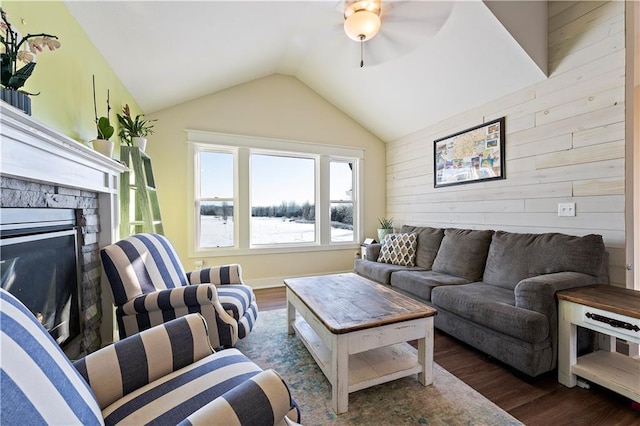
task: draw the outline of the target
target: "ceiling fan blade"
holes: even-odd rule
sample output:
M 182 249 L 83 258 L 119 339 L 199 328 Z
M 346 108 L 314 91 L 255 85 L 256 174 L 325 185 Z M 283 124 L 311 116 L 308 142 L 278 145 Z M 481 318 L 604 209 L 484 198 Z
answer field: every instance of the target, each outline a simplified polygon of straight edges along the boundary
M 290 44 L 295 48 L 310 51 L 314 50 L 322 44 L 327 42 L 327 40 L 339 35 L 344 35 L 342 24 L 335 24 L 328 27 L 309 29 L 297 34 L 292 38 Z
M 384 33 L 380 33 L 370 41 L 364 43 L 364 60 L 365 66 L 374 66 L 382 64 L 392 59 L 403 56 L 413 50 L 413 44 L 401 41 L 397 38 L 391 37 Z
M 280 62 L 280 72 L 295 74 L 301 65 L 311 56 L 317 52 L 337 42 L 342 32 L 342 25 L 336 12 L 337 5 L 332 2 L 306 2 L 296 3 L 296 6 L 301 8 L 298 14 L 298 19 L 292 24 Z
M 455 4 L 455 1 L 410 1 L 399 0 L 397 1 L 382 1 L 382 8 L 380 17 L 383 22 L 386 19 L 397 19 L 408 20 L 417 19 L 421 20 L 426 19 L 432 20 L 435 22 L 441 22 L 446 20 L 450 15 Z
M 389 11 L 382 19 L 382 28 L 388 27 L 409 26 L 406 32 L 412 32 L 416 30 L 431 36 L 438 32 L 444 25 L 450 16 L 454 6 L 454 2 L 399 2 L 399 4 Z
M 372 66 L 406 55 L 420 46 L 436 35 L 444 25 L 451 14 L 454 4 L 450 2 L 431 2 L 397 1 L 386 7 L 382 21 L 381 29 L 377 36 L 367 42 L 365 55 L 370 58 L 366 63 Z
M 301 12 L 292 32 L 289 41 L 290 47 L 294 49 L 313 50 L 342 31 L 343 21 L 342 17 L 336 12 L 345 6 L 342 1 L 322 1 L 316 2 L 302 3 L 304 8 Z

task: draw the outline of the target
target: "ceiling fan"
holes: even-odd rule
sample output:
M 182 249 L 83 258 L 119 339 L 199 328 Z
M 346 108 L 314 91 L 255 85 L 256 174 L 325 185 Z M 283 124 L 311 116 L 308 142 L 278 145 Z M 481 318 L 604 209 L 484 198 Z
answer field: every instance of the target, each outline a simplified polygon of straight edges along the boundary
M 344 10 L 344 29 L 347 36 L 353 40 L 360 42 L 361 50 L 360 67 L 364 67 L 364 42 L 373 38 L 379 32 L 381 25 L 381 0 L 353 0 L 351 1 L 345 1 Z
M 424 40 L 435 35 L 442 27 L 450 15 L 455 3 L 450 1 L 432 2 L 414 1 L 346 0 L 340 5 L 343 9 L 344 19 L 343 27 L 346 34 L 350 39 L 360 43 L 360 67 L 364 67 L 364 43 L 366 42 L 370 53 L 374 56 L 373 64 L 384 62 L 383 57 L 396 57 L 405 54 L 414 49 Z

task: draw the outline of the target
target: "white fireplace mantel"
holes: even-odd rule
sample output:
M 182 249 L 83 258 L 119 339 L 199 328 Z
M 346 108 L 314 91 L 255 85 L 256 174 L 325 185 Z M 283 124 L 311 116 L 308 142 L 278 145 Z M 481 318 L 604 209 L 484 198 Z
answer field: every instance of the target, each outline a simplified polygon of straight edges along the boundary
M 118 162 L 105 156 L 57 131 L 48 127 L 17 109 L 0 102 L 1 174 L 10 176 L 103 193 L 117 193 L 119 174 L 126 170 L 125 166 Z
M 97 152 L 92 149 L 45 125 L 4 102 L 0 102 L 0 175 L 7 176 L 95 192 L 99 194 L 99 212 L 102 230 L 99 240 L 101 246 L 113 243 L 118 238 L 119 214 L 119 200 L 118 195 L 119 175 L 128 169 L 124 165 Z
M 97 152 L 90 148 L 43 124 L 19 110 L 0 101 L 0 175 L 30 181 L 83 190 L 98 194 L 98 210 L 100 230 L 97 238 L 98 246 L 103 247 L 117 241 L 119 229 L 119 175 L 127 170 L 126 166 Z M 112 338 L 114 331 L 112 308 L 110 301 L 110 291 L 102 281 L 102 309 L 104 315 L 101 330 L 102 340 L 108 343 Z

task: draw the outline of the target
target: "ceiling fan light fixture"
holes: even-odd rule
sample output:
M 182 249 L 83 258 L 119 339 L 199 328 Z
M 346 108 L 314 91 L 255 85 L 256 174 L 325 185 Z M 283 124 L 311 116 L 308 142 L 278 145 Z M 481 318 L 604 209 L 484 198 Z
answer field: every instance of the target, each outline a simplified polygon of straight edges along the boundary
M 368 40 L 374 37 L 379 31 L 381 24 L 380 17 L 375 13 L 369 10 L 364 9 L 360 9 L 345 18 L 344 29 L 348 37 L 355 41 L 359 41 L 360 42 Z

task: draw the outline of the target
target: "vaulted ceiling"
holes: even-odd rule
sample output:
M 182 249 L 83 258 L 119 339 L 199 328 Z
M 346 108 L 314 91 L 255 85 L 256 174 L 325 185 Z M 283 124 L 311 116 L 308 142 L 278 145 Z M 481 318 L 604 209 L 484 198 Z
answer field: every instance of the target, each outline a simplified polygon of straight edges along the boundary
M 364 67 L 360 67 L 360 43 L 350 40 L 343 31 L 343 2 L 335 0 L 317 1 L 65 1 L 66 5 L 142 109 L 147 114 L 268 75 L 278 73 L 294 76 L 384 141 L 394 140 L 464 111 L 528 86 L 546 77 L 546 2 L 534 1 L 383 1 L 382 27 L 378 35 L 364 44 Z

